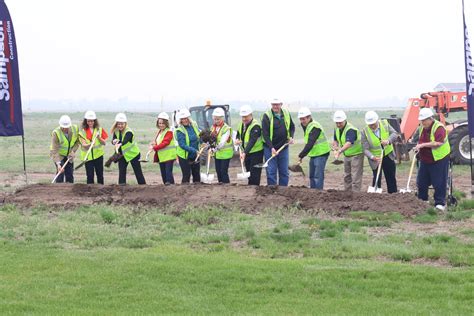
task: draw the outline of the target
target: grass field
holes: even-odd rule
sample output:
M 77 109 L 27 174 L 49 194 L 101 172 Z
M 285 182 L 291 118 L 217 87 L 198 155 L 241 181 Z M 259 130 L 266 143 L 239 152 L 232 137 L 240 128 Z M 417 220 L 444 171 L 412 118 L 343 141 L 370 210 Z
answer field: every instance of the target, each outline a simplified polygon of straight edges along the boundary
M 346 218 L 333 218 L 322 214 L 315 216 L 295 209 L 269 210 L 257 215 L 243 214 L 238 210 L 217 208 L 201 209 L 188 208 L 174 215 L 165 210 L 116 207 L 99 205 L 53 210 L 41 205 L 28 209 L 19 209 L 12 205 L 4 205 L 0 210 L 0 308 L 6 314 L 102 314 L 179 313 L 220 314 L 224 313 L 303 314 L 473 314 L 474 298 L 474 257 L 473 200 L 466 200 L 456 209 L 443 216 L 432 210 L 408 221 L 397 214 L 383 214 L 367 212 L 353 212 Z M 435 227 L 448 227 L 438 232 Z
M 297 209 L 268 209 L 258 214 L 245 214 L 234 208 L 195 208 L 191 206 L 178 212 L 167 209 L 102 205 L 85 205 L 75 208 L 54 209 L 42 204 L 29 208 L 0 204 L 0 314 L 270 314 L 439 314 L 474 315 L 474 200 L 469 200 L 463 192 L 456 192 L 461 204 L 442 214 L 432 209 L 409 220 L 396 213 L 353 212 L 343 218 L 324 213 L 313 214 Z M 28 171 L 33 172 L 53 172 L 48 156 L 50 131 L 57 125 L 58 113 L 34 113 L 25 115 L 25 124 Z M 0 138 L 0 147 L 3 151 L 0 172 L 17 173 L 22 170 L 20 138 Z M 130 125 L 136 132 L 143 154 L 154 132 L 155 113 L 128 114 Z M 333 130 L 329 111 L 317 114 L 326 129 Z M 103 126 L 110 128 L 114 113 L 99 113 Z M 363 112 L 349 112 L 356 125 L 362 125 Z M 456 166 L 455 173 L 462 174 L 468 171 L 467 166 Z M 73 113 L 72 119 L 78 123 L 83 113 Z M 157 170 L 155 165 L 144 164 L 145 171 Z M 300 144 L 293 146 L 292 155 L 302 148 Z M 301 140 L 301 129 L 298 125 L 296 138 Z M 50 192 L 60 199 L 62 192 Z M 397 167 L 406 171 L 407 163 Z

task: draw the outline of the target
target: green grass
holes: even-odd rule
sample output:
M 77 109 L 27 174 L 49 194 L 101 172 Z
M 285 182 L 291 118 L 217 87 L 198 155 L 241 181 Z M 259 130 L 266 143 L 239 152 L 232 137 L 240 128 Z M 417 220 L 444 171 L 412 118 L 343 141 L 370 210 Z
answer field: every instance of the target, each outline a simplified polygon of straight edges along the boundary
M 326 219 L 310 216 L 298 209 L 267 211 L 258 215 L 244 214 L 232 209 L 211 208 L 168 210 L 115 207 L 105 205 L 83 206 L 72 209 L 50 209 L 42 204 L 26 210 L 10 205 L 3 205 L 0 210 L 0 309 L 4 313 L 76 314 L 211 313 L 306 314 L 310 313 L 353 314 L 380 313 L 384 314 L 407 313 L 472 314 L 474 286 L 474 247 L 471 230 L 467 227 L 451 233 L 422 235 L 403 233 L 373 234 L 372 230 L 383 230 L 406 222 L 399 215 L 390 213 L 354 212 L 346 218 Z M 448 266 L 439 268 L 413 265 L 414 260 L 438 262 Z M 455 232 L 464 238 L 455 237 Z

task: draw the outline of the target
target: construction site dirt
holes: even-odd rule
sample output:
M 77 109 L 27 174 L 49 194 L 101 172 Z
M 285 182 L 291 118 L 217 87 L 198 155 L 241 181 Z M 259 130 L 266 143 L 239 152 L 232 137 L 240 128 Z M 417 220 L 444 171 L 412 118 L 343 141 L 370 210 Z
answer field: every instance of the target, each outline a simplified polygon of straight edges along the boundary
M 225 209 L 236 209 L 242 212 L 255 214 L 270 209 L 297 209 L 315 214 L 322 212 L 337 216 L 342 216 L 348 212 L 357 211 L 397 212 L 407 217 L 411 217 L 426 210 L 428 205 L 411 194 L 385 194 L 355 193 L 336 190 L 318 191 L 304 187 L 250 186 L 233 184 L 227 185 L 213 185 L 199 184 L 166 186 L 162 185 L 126 186 L 113 185 L 59 184 L 35 184 L 20 188 L 13 193 L 4 193 L 1 197 L 0 202 L 9 203 L 28 208 L 38 205 L 45 205 L 52 208 L 64 208 L 68 209 L 83 205 L 111 204 L 147 208 L 155 208 L 174 214 L 178 214 L 187 207 L 217 207 Z M 60 192 L 60 197 L 54 192 Z

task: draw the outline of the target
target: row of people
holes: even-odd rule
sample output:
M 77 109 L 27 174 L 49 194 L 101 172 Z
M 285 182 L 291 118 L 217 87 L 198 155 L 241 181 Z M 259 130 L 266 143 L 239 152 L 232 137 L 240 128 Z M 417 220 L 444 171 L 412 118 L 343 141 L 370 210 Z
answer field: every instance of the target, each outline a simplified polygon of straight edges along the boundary
M 333 116 L 335 126 L 332 145 L 328 140 L 324 130 L 320 123 L 316 121 L 308 108 L 301 108 L 297 115 L 304 133 L 304 147 L 298 155 L 298 163 L 302 162 L 303 158 L 309 157 L 309 173 L 310 187 L 322 190 L 324 186 L 324 175 L 329 154 L 333 150 L 336 159 L 344 155 L 344 190 L 360 191 L 362 186 L 363 164 L 363 156 L 367 157 L 373 173 L 372 187 L 381 187 L 381 177 L 376 181 L 377 169 L 380 163 L 386 181 L 388 194 L 397 192 L 395 155 L 393 145 L 399 135 L 386 120 L 381 120 L 374 111 L 367 112 L 365 116 L 366 127 L 360 130 L 347 121 L 347 115 L 342 111 L 336 111 Z M 241 146 L 241 158 L 250 174 L 248 185 L 260 185 L 261 169 L 254 167 L 272 157 L 266 169 L 267 185 L 287 186 L 289 181 L 289 152 L 288 145 L 294 144 L 295 125 L 288 110 L 282 108 L 282 102 L 274 99 L 271 103 L 271 108 L 263 114 L 261 122 L 253 116 L 253 112 L 250 106 L 242 106 L 240 110 L 241 121 L 238 126 L 235 140 L 232 136 L 232 128 L 225 123 L 225 112 L 219 107 L 212 112 L 213 122 L 210 133 L 216 141 L 215 146 L 209 148 L 214 156 L 216 173 L 220 183 L 229 183 L 228 166 L 234 151 L 234 146 Z M 178 160 L 182 174 L 182 183 L 201 182 L 199 156 L 203 146 L 198 126 L 191 118 L 190 112 L 185 108 L 176 112 L 178 126 L 174 134 L 170 128 L 170 119 L 166 112 L 160 113 L 157 120 L 157 133 L 149 148 L 154 153 L 154 162 L 159 163 L 163 182 L 167 184 L 174 184 L 173 169 L 174 160 Z M 88 111 L 85 115 L 80 132 L 67 115 L 60 118 L 60 126 L 53 131 L 51 146 L 51 156 L 59 171 L 65 171 L 58 177 L 57 182 L 73 182 L 73 163 L 65 164 L 68 159 L 72 159 L 77 149 L 81 147 L 81 159 L 86 162 L 87 183 L 94 183 L 94 172 L 97 176 L 97 182 L 103 184 L 103 147 L 108 137 L 107 132 L 101 128 L 94 112 Z M 435 203 L 441 207 L 445 204 L 446 184 L 450 150 L 446 130 L 442 124 L 433 118 L 433 112 L 429 109 L 422 109 L 420 113 L 420 139 L 416 149 L 419 153 L 420 165 L 417 182 L 420 199 L 427 199 L 428 186 L 433 185 L 435 189 Z M 146 184 L 140 164 L 140 151 L 133 132 L 127 125 L 126 114 L 118 113 L 111 131 L 113 137 L 112 143 L 118 155 L 119 177 L 119 184 L 125 184 L 127 165 L 131 164 L 139 184 Z

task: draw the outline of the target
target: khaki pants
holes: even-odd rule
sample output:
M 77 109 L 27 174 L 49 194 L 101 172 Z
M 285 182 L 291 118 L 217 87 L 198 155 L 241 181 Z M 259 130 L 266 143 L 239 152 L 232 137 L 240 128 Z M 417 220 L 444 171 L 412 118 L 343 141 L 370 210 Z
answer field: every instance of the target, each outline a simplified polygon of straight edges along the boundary
M 364 159 L 364 154 L 348 157 L 344 157 L 344 186 L 346 191 L 360 191 L 362 184 L 363 167 Z

